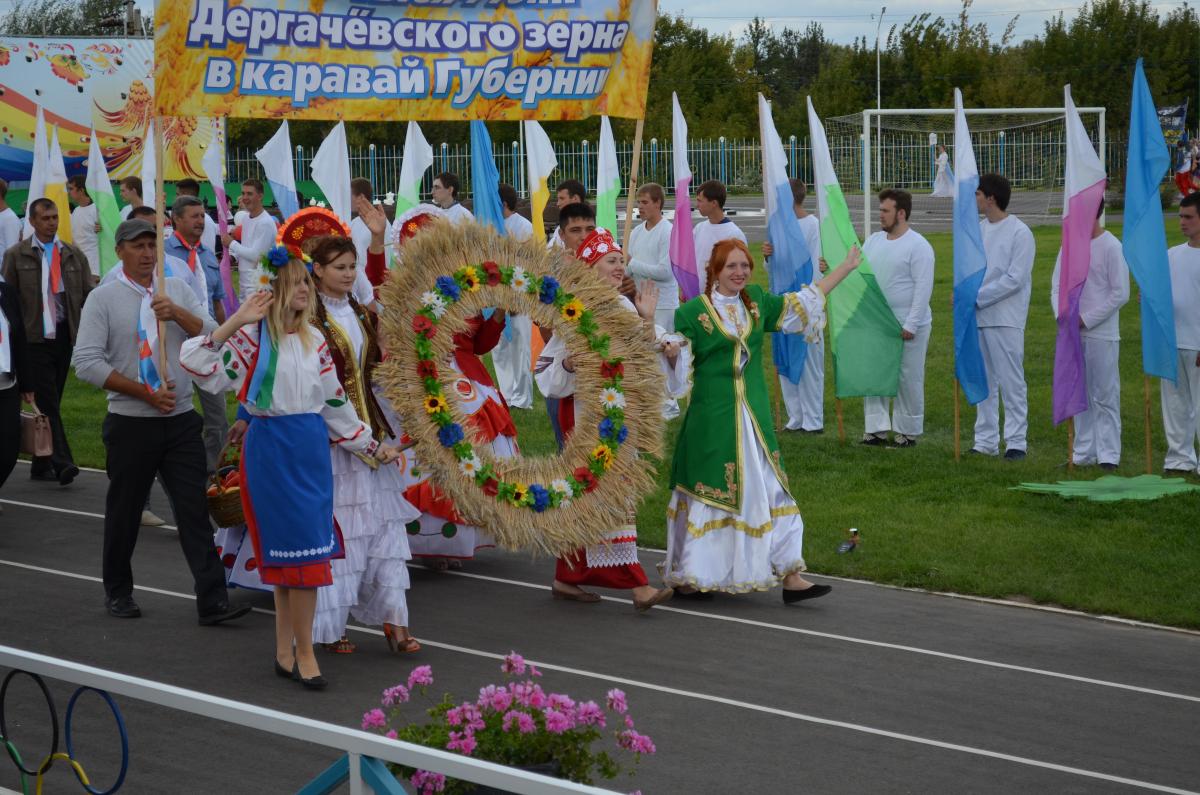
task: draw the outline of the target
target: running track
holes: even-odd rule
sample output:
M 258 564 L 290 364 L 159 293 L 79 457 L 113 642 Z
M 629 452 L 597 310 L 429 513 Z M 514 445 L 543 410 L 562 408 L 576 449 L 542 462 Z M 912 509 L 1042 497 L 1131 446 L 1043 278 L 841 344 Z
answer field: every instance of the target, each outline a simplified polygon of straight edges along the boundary
M 721 598 L 709 603 L 676 602 L 639 617 L 620 593 L 595 606 L 551 601 L 547 587 L 553 563 L 490 550 L 457 575 L 414 568 L 410 607 L 423 652 L 400 659 L 390 655 L 378 631 L 353 629 L 357 655 L 321 655 L 323 671 L 333 684 L 325 693 L 308 693 L 270 672 L 273 624 L 269 594 L 232 593 L 261 609 L 231 626 L 198 628 L 188 576 L 172 530 L 143 528 L 134 564 L 143 619 L 123 622 L 105 615 L 98 575 L 105 477 L 88 471 L 68 489 L 28 481 L 21 463 L 4 488 L 0 521 L 0 643 L 345 725 L 355 725 L 384 688 L 402 680 L 413 664 L 432 664 L 437 686 L 464 697 L 499 677 L 499 656 L 514 648 L 545 668 L 544 687 L 599 701 L 610 686 L 626 689 L 640 730 L 650 733 L 659 748 L 632 779 L 617 779 L 613 789 L 667 795 L 690 793 L 1037 792 L 1069 793 L 1200 792 L 1200 635 L 842 581 L 828 598 L 810 605 L 784 608 L 777 593 Z M 123 793 L 294 793 L 335 758 L 333 752 L 121 698 L 132 744 L 132 768 Z M 98 700 L 77 717 L 76 753 L 96 783 L 106 787 L 116 769 L 116 743 Z M 13 688 L 8 723 L 26 758 L 45 753 L 48 737 L 43 711 L 28 685 Z M 46 793 L 82 792 L 61 764 L 48 775 Z M 0 757 L 0 788 L 20 786 L 9 761 Z M 72 686 L 54 682 L 60 720 Z M 649 569 L 662 555 L 645 552 Z

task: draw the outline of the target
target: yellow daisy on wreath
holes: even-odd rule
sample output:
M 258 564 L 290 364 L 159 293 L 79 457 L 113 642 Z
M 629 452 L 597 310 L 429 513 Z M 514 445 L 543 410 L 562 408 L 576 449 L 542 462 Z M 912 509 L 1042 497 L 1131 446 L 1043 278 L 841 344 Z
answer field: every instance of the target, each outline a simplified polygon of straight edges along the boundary
M 578 299 L 573 299 L 561 308 L 561 314 L 563 318 L 569 321 L 578 321 L 584 310 L 583 303 Z
M 606 470 L 610 468 L 615 458 L 613 451 L 607 445 L 599 444 L 591 451 L 591 457 L 595 460 L 601 463 Z
M 424 407 L 427 414 L 434 414 L 445 410 L 449 407 L 443 397 L 439 395 L 428 395 L 424 401 Z
M 513 492 L 509 499 L 510 503 L 516 506 L 521 505 L 526 499 L 529 493 L 529 487 L 525 484 L 518 482 L 513 484 Z
M 479 289 L 480 283 L 477 272 L 474 267 L 467 266 L 463 272 L 463 280 L 465 288 L 470 292 L 474 292 Z

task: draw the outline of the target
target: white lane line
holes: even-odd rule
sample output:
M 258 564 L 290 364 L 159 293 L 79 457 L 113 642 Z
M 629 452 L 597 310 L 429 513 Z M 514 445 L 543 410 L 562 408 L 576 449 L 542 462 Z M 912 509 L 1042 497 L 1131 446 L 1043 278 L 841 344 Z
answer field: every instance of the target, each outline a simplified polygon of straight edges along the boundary
M 696 617 L 797 634 L 837 641 L 911 653 L 982 666 L 1054 678 L 1191 702 L 1200 704 L 1200 696 L 1184 694 L 1019 665 L 905 645 L 867 639 L 731 616 L 660 605 L 653 609 Z M 456 571 L 447 571 L 439 573 L 540 590 L 549 590 L 549 586 L 521 581 Z M 632 600 L 603 596 L 602 600 L 625 604 L 632 604 Z M 425 568 L 418 565 L 410 564 L 410 568 Z
M 814 629 L 807 629 L 734 616 L 729 616 L 663 605 L 658 605 L 655 609 L 698 618 L 706 618 L 710 621 L 722 621 L 763 629 L 772 629 L 790 633 L 867 646 L 950 660 L 957 662 L 1039 676 L 1043 676 L 1100 687 L 1104 687 L 1148 695 L 1200 704 L 1200 695 L 1192 695 L 1156 689 L 1073 674 L 1067 674 L 1042 668 L 1035 668 L 976 657 L 890 642 L 837 634 Z M 522 580 L 513 580 L 480 574 L 448 570 L 439 573 L 471 579 L 544 591 L 550 590 L 550 586 Z M 103 514 L 90 514 L 77 510 L 69 510 L 22 502 L 13 504 L 35 508 L 41 508 L 103 519 Z M 631 605 L 633 600 L 607 596 L 601 596 L 604 601 Z M 417 563 L 408 563 L 409 568 L 431 570 Z M 22 562 L 0 561 L 15 566 L 26 566 Z M 55 569 L 43 569 L 53 573 Z
M 1104 781 L 1122 784 L 1152 791 L 1182 795 L 1200 795 L 1200 791 L 1187 790 L 1136 779 L 1080 768 L 954 743 L 842 721 L 664 685 L 535 660 L 526 660 L 544 669 L 615 684 L 722 705 L 739 709 L 921 745 Z M 486 659 L 501 660 L 506 655 L 422 638 L 420 643 L 436 648 Z M 32 571 L 100 583 L 101 578 L 26 564 L 0 560 L 2 564 Z M 192 601 L 194 595 L 135 585 L 135 590 Z M 347 630 L 383 637 L 381 630 L 350 625 Z M 253 612 L 274 617 L 274 611 L 255 607 Z
M 4 499 L 0 499 L 0 503 L 49 511 L 91 518 L 104 519 L 104 514 L 76 510 L 14 500 Z M 176 526 L 163 524 L 155 527 L 154 529 L 178 530 Z

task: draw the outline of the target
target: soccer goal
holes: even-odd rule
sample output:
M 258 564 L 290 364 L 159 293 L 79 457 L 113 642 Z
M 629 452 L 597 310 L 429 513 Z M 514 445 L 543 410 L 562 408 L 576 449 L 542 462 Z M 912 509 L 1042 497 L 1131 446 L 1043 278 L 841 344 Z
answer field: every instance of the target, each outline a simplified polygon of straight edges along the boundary
M 835 166 L 844 185 L 862 186 L 862 232 L 864 239 L 870 234 L 875 213 L 875 195 L 885 187 L 899 187 L 913 193 L 913 224 L 931 231 L 950 228 L 953 200 L 944 189 L 938 190 L 938 146 L 945 147 L 947 166 L 954 168 L 954 109 L 899 109 L 885 108 L 824 120 L 832 150 L 843 154 Z M 1000 173 L 1007 177 L 1014 188 L 1010 210 L 1032 224 L 1052 222 L 1060 216 L 1066 147 L 1065 108 L 966 108 L 979 173 Z M 1080 118 L 1110 171 L 1116 164 L 1106 154 L 1105 107 L 1078 107 Z M 858 138 L 859 146 L 833 148 L 834 139 Z

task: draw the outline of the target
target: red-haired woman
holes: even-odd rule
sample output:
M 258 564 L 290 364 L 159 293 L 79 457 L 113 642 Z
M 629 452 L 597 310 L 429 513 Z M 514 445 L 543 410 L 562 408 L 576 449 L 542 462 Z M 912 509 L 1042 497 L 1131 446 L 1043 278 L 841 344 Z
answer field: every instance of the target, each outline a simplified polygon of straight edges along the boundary
M 710 590 L 737 593 L 769 589 L 782 583 L 785 604 L 828 594 L 830 586 L 809 583 L 799 574 L 806 569 L 802 553 L 803 524 L 796 504 L 788 491 L 772 421 L 762 359 L 764 334 L 775 331 L 813 336 L 825 325 L 824 298 L 860 262 L 857 249 L 819 282 L 794 293 L 775 295 L 750 282 L 754 263 L 744 242 L 726 239 L 715 246 L 707 267 L 706 292 L 676 310 L 675 329 L 689 340 L 694 364 L 692 396 L 674 452 L 671 486 L 674 492 L 668 510 L 668 550 L 664 578 L 680 596 L 703 598 Z

